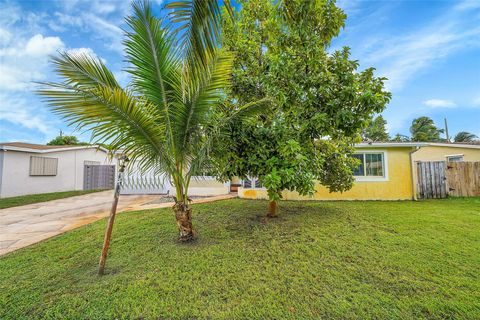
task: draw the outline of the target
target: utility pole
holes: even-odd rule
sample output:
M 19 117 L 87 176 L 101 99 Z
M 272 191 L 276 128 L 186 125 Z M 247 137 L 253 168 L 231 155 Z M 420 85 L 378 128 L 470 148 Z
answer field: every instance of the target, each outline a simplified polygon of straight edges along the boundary
M 119 164 L 120 166 L 118 174 L 117 182 L 114 195 L 114 199 L 112 205 L 105 233 L 103 246 L 99 264 L 98 274 L 103 275 L 109 247 L 114 222 L 116 214 L 120 191 L 123 181 L 123 175 L 125 168 L 126 163 L 130 160 L 124 155 L 119 158 Z
M 450 139 L 448 129 L 447 118 L 444 118 L 445 129 L 446 137 L 447 142 L 450 142 Z

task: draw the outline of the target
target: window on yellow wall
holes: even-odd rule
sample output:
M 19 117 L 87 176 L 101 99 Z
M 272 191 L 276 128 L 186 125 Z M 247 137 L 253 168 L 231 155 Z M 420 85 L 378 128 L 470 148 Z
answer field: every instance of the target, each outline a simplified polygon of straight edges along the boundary
M 356 153 L 351 156 L 361 161 L 358 167 L 353 170 L 353 175 L 357 177 L 385 177 L 385 168 L 384 153 L 377 153 L 370 152 L 366 153 Z
M 368 176 L 384 176 L 383 171 L 383 154 L 381 153 L 376 154 L 370 153 L 366 154 L 365 155 L 365 175 Z
M 354 154 L 350 156 L 357 159 L 360 161 L 359 167 L 354 168 L 353 173 L 354 176 L 364 176 L 364 169 L 365 171 L 364 162 L 364 154 Z
M 448 162 L 459 162 L 464 161 L 464 158 L 463 154 L 458 154 L 460 155 L 454 155 L 446 156 Z

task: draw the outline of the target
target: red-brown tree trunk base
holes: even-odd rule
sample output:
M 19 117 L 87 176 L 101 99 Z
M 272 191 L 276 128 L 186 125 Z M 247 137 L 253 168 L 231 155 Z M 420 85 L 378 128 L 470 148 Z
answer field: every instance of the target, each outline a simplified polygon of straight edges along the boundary
M 272 218 L 276 218 L 277 216 L 277 202 L 275 201 L 270 201 L 269 203 L 269 207 L 267 217 Z
M 179 231 L 179 241 L 184 242 L 188 242 L 194 239 L 194 234 L 192 220 L 192 207 L 187 204 L 181 203 L 177 203 L 172 207 L 175 213 L 176 220 Z

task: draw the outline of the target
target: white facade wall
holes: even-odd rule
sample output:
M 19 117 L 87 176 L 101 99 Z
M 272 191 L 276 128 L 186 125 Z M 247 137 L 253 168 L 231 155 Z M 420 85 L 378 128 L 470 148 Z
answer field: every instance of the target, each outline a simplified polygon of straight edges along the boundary
M 213 177 L 207 176 L 200 176 L 198 177 L 193 177 L 190 183 L 189 187 L 188 196 L 212 196 L 229 194 L 230 190 L 230 183 L 224 183 L 217 180 Z M 170 195 L 175 196 L 175 188 L 171 187 L 170 190 Z
M 67 150 L 63 151 L 39 153 L 7 150 L 0 151 L 0 158 L 3 158 L 0 164 L 4 164 L 0 170 L 1 175 L 0 182 L 0 198 L 32 194 L 78 190 L 83 190 L 84 168 L 84 161 L 95 161 L 101 164 L 116 164 L 110 162 L 105 151 L 92 148 L 85 149 Z M 30 156 L 49 157 L 58 159 L 57 176 L 29 176 Z

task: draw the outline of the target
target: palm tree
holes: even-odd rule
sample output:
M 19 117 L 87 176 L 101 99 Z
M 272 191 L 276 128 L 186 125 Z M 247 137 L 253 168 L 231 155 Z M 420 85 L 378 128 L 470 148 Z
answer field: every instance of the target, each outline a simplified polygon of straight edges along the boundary
M 130 85 L 125 88 L 121 87 L 114 76 L 100 60 L 84 54 L 63 53 L 53 59 L 56 74 L 63 80 L 59 82 L 46 82 L 38 92 L 45 97 L 52 110 L 77 127 L 91 130 L 93 143 L 108 143 L 113 150 L 123 149 L 130 159 L 144 170 L 153 168 L 157 174 L 164 174 L 170 179 L 176 190 L 174 210 L 182 242 L 193 239 L 192 210 L 188 197 L 188 191 L 191 178 L 201 172 L 205 164 L 214 139 L 226 117 L 246 116 L 260 104 L 253 104 L 231 112 L 224 112 L 225 107 L 222 103 L 231 75 L 232 55 L 218 47 L 221 22 L 221 8 L 216 0 L 186 0 L 167 4 L 173 10 L 164 28 L 163 21 L 154 17 L 149 2 L 133 2 L 133 15 L 125 18 L 130 30 L 125 32 L 126 61 L 130 64 L 127 70 L 132 78 Z
M 456 142 L 471 142 L 475 141 L 478 137 L 474 134 L 467 132 L 463 131 L 458 133 L 457 133 L 453 140 Z
M 438 129 L 431 118 L 423 116 L 413 120 L 410 128 L 411 136 L 411 141 L 426 142 L 430 142 L 441 141 L 440 134 L 445 131 L 442 129 Z

